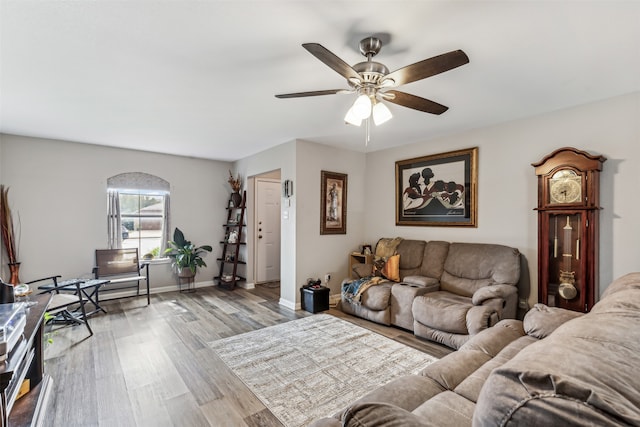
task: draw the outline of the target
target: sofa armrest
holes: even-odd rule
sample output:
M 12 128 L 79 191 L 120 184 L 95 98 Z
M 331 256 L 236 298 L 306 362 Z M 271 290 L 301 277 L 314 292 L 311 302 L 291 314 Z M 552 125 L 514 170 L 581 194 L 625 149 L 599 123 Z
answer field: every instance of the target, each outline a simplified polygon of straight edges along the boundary
M 402 279 L 402 283 L 412 286 L 420 287 L 422 288 L 426 288 L 428 292 L 433 292 L 439 290 L 440 284 L 439 279 L 423 276 L 407 276 Z
M 583 315 L 584 313 L 564 309 L 557 307 L 549 307 L 540 303 L 536 303 L 526 314 L 523 321 L 524 331 L 529 335 L 539 339 L 542 339 L 549 335 L 558 327 L 568 321 Z
M 514 285 L 495 284 L 490 285 L 479 288 L 473 295 L 472 298 L 472 303 L 475 305 L 483 305 L 486 301 L 497 298 L 501 299 L 506 300 L 510 297 L 517 294 L 517 289 Z
M 495 325 L 500 319 L 499 312 L 494 306 L 487 304 L 486 305 L 472 306 L 468 311 L 466 317 L 466 323 L 467 329 L 470 335 L 474 335 L 482 331 Z

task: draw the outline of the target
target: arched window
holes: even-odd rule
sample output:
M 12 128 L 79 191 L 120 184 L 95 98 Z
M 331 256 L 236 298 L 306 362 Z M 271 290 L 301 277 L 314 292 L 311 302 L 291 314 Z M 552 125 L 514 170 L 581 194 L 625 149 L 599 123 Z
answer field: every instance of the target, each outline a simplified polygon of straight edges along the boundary
M 141 257 L 151 253 L 155 257 L 163 257 L 169 235 L 169 203 L 170 187 L 168 182 L 156 176 L 140 172 L 121 173 L 107 179 L 108 195 L 108 248 L 137 248 Z

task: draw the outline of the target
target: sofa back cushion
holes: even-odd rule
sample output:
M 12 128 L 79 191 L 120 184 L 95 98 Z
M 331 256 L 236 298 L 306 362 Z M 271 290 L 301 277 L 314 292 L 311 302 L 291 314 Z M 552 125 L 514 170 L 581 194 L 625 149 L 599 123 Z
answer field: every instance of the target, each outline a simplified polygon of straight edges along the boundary
M 444 265 L 448 254 L 450 243 L 443 241 L 429 241 L 426 245 L 420 269 L 420 275 L 428 277 L 440 279 L 444 270 Z
M 516 285 L 520 277 L 520 255 L 517 249 L 501 245 L 491 244 L 465 243 L 450 243 L 447 256 L 444 266 L 444 271 L 441 278 L 441 290 L 465 296 L 472 296 L 475 291 L 481 287 L 493 284 L 501 284 Z
M 400 256 L 400 274 L 401 278 L 418 274 L 422 262 L 424 251 L 426 246 L 426 242 L 422 240 L 417 240 L 405 239 L 397 246 L 397 252 Z

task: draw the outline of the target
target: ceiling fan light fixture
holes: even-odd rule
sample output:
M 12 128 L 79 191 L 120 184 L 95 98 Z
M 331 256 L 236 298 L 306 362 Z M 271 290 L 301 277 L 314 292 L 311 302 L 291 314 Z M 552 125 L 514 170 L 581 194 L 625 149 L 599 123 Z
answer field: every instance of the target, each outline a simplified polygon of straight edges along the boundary
M 352 125 L 360 127 L 361 123 L 362 123 L 362 119 L 358 118 L 355 114 L 352 106 L 347 112 L 344 118 L 345 122 Z
M 388 121 L 393 117 L 391 112 L 386 105 L 381 102 L 377 102 L 373 107 L 372 114 L 375 125 L 378 126 Z
M 372 107 L 372 102 L 369 96 L 365 94 L 360 94 L 351 108 L 352 111 L 355 117 L 359 118 L 361 121 L 367 118 L 371 115 Z

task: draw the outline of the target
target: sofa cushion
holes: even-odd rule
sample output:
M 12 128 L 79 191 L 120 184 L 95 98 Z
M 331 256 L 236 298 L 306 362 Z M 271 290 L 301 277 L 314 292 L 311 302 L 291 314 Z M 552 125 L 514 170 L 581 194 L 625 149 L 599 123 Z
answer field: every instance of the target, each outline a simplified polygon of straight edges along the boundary
M 412 412 L 421 419 L 427 421 L 429 426 L 435 426 L 439 427 L 446 426 L 454 426 L 458 427 L 467 426 L 471 426 L 475 405 L 474 403 L 459 395 L 451 391 L 446 391 L 437 395 L 424 403 Z
M 412 311 L 415 320 L 432 328 L 447 332 L 461 334 L 467 334 L 467 313 L 472 306 L 470 298 L 468 298 L 446 292 L 436 291 L 416 298 L 413 303 Z
M 626 291 L 629 289 L 640 289 L 640 272 L 633 272 L 620 277 L 613 281 L 605 290 L 602 295 L 601 299 L 603 299 L 614 293 L 621 291 Z
M 403 409 L 396 406 L 384 403 L 356 403 L 346 410 L 342 417 L 342 421 L 341 425 L 345 427 L 369 427 L 373 426 L 384 427 L 427 427 L 432 425 L 425 420 Z
M 490 355 L 478 350 L 467 350 L 454 352 L 424 368 L 420 373 L 420 375 L 433 379 L 436 383 L 440 384 L 443 389 L 452 390 L 477 369 L 491 359 Z
M 486 380 L 492 371 L 502 365 L 513 357 L 524 348 L 538 340 L 525 335 L 518 338 L 512 341 L 497 354 L 467 376 L 454 390 L 458 394 L 473 402 L 476 402 L 483 386 Z M 466 350 L 461 353 L 467 353 L 470 350 Z
M 556 328 L 572 319 L 584 315 L 580 312 L 577 312 L 555 307 L 549 307 L 543 304 L 537 303 L 527 312 L 524 318 L 523 326 L 527 334 L 539 339 L 543 339 L 552 333 Z
M 494 283 L 493 279 L 489 278 L 473 279 L 452 275 L 447 270 L 442 273 L 440 289 L 454 294 L 466 297 L 471 298 L 478 289 L 485 287 Z
M 361 304 L 368 309 L 379 311 L 388 309 L 390 303 L 391 289 L 391 285 L 388 283 L 378 285 L 369 287 L 361 296 Z
M 377 402 L 385 402 L 399 407 L 408 411 L 412 411 L 419 406 L 425 401 L 446 390 L 442 385 L 433 379 L 428 377 L 417 375 L 406 375 L 397 378 L 367 393 L 354 403 Z
M 419 269 L 423 261 L 424 250 L 427 244 L 424 240 L 413 240 L 405 239 L 397 246 L 397 253 L 401 255 L 400 268 L 404 270 Z
M 501 245 L 465 243 L 452 243 L 449 247 L 448 255 L 444 265 L 444 270 L 441 280 L 441 289 L 450 291 L 460 295 L 471 296 L 480 287 L 495 283 L 516 285 L 520 277 L 520 255 L 517 249 Z
M 450 244 L 449 242 L 441 241 L 429 241 L 426 246 L 424 252 L 424 257 L 420 269 L 420 275 L 439 279 L 443 273 L 445 261 L 447 257 Z
M 461 351 L 474 350 L 479 350 L 491 357 L 494 357 L 505 347 L 515 340 L 525 335 L 521 320 L 507 319 L 499 322 L 493 327 L 485 330 L 473 337 L 460 348 Z

